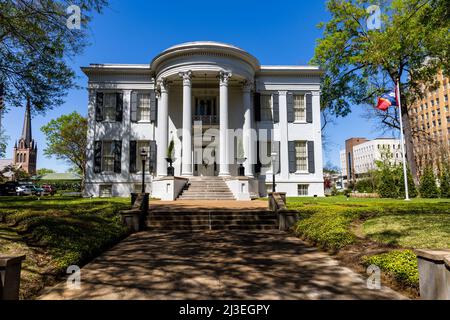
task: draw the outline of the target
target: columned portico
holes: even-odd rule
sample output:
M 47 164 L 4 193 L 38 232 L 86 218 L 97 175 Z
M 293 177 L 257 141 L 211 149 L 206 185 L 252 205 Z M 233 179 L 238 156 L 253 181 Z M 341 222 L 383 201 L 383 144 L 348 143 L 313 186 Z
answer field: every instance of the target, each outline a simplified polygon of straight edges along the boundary
M 192 71 L 186 72 L 180 72 L 179 74 L 183 81 L 183 112 L 182 145 L 182 176 L 187 176 L 185 177 L 193 176 L 192 151 Z
M 167 163 L 165 159 L 166 157 L 168 146 L 168 122 L 169 114 L 168 116 L 169 100 L 169 86 L 168 81 L 164 79 L 158 82 L 160 89 L 160 100 L 158 114 L 158 137 L 157 160 L 157 176 L 167 176 Z
M 232 75 L 231 73 L 222 71 L 219 76 L 220 80 L 220 122 L 219 126 L 220 134 L 220 143 L 219 147 L 220 159 L 220 165 L 219 176 L 230 176 L 229 160 L 228 131 L 229 127 L 228 110 L 228 104 L 229 100 L 228 93 L 228 84 L 229 80 Z

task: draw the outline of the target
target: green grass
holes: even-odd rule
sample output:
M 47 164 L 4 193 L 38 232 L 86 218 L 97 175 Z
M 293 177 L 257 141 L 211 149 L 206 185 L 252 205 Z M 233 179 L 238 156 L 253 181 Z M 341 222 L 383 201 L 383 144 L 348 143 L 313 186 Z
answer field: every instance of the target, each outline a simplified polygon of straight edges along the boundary
M 87 199 L 64 197 L 43 198 L 39 200 L 35 197 L 1 197 L 0 202 L 0 254 L 7 255 L 27 254 L 27 259 L 24 264 L 24 288 L 21 292 L 21 297 L 30 297 L 44 284 L 46 273 L 61 274 L 71 265 L 82 265 L 125 236 L 127 231 L 120 222 L 117 212 L 122 209 L 129 208 L 130 199 Z
M 419 275 L 416 255 L 411 250 L 394 250 L 387 253 L 363 258 L 363 263 L 365 266 L 374 265 L 378 266 L 382 270 L 393 276 L 397 281 L 407 286 L 418 289 L 419 285 Z
M 295 228 L 298 235 L 321 247 L 335 251 L 340 250 L 351 244 L 364 246 L 364 239 L 395 246 L 400 249 L 429 248 L 450 248 L 450 200 L 436 199 L 417 199 L 407 202 L 403 200 L 383 199 L 369 199 L 338 197 L 331 197 L 327 198 L 288 198 L 287 205 L 289 209 L 298 210 L 300 219 Z M 417 289 L 418 283 L 417 258 L 411 250 L 401 251 L 393 250 L 384 254 L 365 257 L 361 263 L 378 265 L 381 269 L 394 277 L 400 284 Z M 358 243 L 355 231 L 361 229 L 357 237 L 363 237 L 363 241 Z

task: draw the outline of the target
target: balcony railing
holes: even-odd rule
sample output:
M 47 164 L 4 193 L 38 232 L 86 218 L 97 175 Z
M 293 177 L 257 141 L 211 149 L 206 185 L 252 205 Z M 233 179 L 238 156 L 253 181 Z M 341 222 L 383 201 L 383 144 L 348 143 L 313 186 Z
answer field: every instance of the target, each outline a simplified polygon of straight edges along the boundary
M 219 123 L 219 116 L 215 115 L 194 115 L 193 118 L 193 123 L 197 122 L 201 122 L 203 126 L 204 125 L 218 125 Z

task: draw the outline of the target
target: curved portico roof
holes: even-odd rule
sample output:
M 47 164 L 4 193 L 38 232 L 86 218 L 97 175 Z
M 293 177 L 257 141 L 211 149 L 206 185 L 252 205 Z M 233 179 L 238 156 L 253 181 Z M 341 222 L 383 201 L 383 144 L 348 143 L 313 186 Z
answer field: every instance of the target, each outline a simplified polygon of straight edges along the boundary
M 215 54 L 222 55 L 226 55 L 247 63 L 251 66 L 254 71 L 259 70 L 260 64 L 257 58 L 244 50 L 236 46 L 224 43 L 211 41 L 197 41 L 193 42 L 187 42 L 170 47 L 159 54 L 151 61 L 151 70 L 157 72 L 160 66 L 164 64 L 168 60 L 182 56 L 199 54 L 200 55 Z

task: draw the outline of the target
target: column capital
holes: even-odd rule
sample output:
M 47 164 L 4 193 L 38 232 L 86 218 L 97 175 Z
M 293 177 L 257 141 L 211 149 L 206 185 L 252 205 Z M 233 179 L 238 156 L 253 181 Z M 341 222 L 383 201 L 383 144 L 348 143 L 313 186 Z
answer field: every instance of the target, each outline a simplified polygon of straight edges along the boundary
M 250 80 L 246 80 L 242 82 L 243 88 L 243 92 L 249 93 L 250 91 L 254 89 L 254 82 Z
M 318 91 L 313 91 L 311 92 L 312 96 L 320 96 L 321 95 L 321 91 L 320 90 Z
M 179 76 L 183 79 L 183 85 L 188 86 L 192 85 L 191 84 L 192 78 L 192 71 L 188 70 L 190 71 L 183 72 L 179 72 Z
M 281 96 L 286 96 L 288 92 L 289 91 L 284 91 L 286 90 L 282 91 L 278 91 L 278 94 Z
M 170 83 L 166 78 L 162 78 L 157 81 L 157 85 L 159 86 L 161 93 L 167 93 L 169 91 Z
M 223 85 L 227 86 L 228 84 L 229 79 L 232 77 L 232 73 L 230 72 L 225 71 L 221 71 L 219 74 L 220 83 L 221 87 Z

